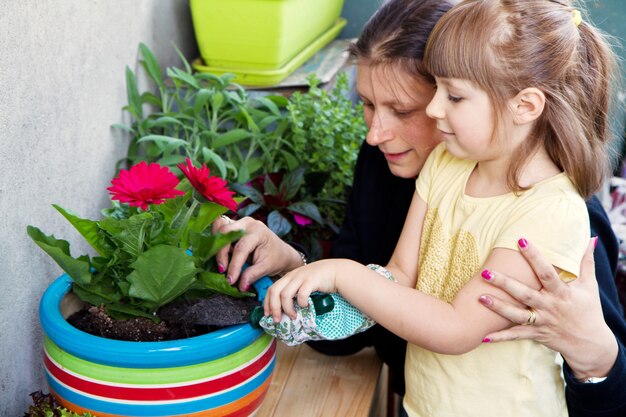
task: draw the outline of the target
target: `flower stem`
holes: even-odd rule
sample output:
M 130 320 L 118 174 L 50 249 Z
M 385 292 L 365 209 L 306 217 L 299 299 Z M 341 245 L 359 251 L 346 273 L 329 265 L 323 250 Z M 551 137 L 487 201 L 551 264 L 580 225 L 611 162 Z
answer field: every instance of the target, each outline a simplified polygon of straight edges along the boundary
M 176 239 L 181 242 L 181 247 L 187 249 L 188 243 L 187 245 L 188 235 L 188 224 L 190 220 L 192 215 L 199 203 L 194 197 L 192 203 L 188 211 L 186 212 L 180 227 L 177 234 Z

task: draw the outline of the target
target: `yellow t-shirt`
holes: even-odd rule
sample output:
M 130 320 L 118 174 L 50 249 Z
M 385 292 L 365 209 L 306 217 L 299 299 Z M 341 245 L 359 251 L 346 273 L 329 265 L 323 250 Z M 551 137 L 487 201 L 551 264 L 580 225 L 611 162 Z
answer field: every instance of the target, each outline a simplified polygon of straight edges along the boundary
M 497 247 L 517 250 L 517 240 L 523 236 L 533 242 L 549 262 L 575 277 L 590 237 L 589 221 L 585 203 L 565 174 L 560 174 L 536 184 L 533 188 L 518 195 L 512 193 L 486 198 L 476 198 L 464 194 L 466 183 L 475 166 L 475 161 L 457 159 L 445 150 L 445 144 L 439 144 L 430 155 L 417 181 L 417 192 L 429 205 L 424 222 L 420 247 L 417 289 L 448 302 L 452 301 L 457 293 L 479 270 L 492 250 Z M 463 355 L 447 355 L 434 353 L 412 344 L 408 345 L 405 369 L 406 391 L 404 404 L 409 416 L 430 417 L 454 416 L 549 417 L 567 416 L 561 368 L 561 358 L 557 353 L 536 342 L 526 340 L 482 345 Z

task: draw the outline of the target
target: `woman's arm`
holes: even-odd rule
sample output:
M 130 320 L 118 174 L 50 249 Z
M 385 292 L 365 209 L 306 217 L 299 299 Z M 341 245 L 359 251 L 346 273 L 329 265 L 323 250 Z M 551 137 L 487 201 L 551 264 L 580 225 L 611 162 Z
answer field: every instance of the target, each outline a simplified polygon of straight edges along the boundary
M 568 408 L 571 417 L 596 417 L 625 416 L 626 410 L 626 325 L 616 298 L 611 265 L 607 252 L 613 243 L 601 234 L 595 251 L 598 281 L 594 276 L 594 261 L 591 255 L 592 244 L 583 260 L 579 278 L 569 284 L 562 283 L 530 242 L 522 252 L 545 285 L 540 291 L 534 290 L 501 273 L 494 273 L 493 285 L 504 290 L 536 311 L 537 321 L 533 326 L 518 326 L 488 335 L 492 342 L 528 338 L 536 340 L 561 353 L 566 362 L 564 370 Z M 490 309 L 517 323 L 524 321 L 528 314 L 525 308 L 516 307 L 486 292 L 480 301 Z M 607 376 L 603 382 L 585 383 L 580 379 Z M 595 219 L 591 216 L 593 229 Z

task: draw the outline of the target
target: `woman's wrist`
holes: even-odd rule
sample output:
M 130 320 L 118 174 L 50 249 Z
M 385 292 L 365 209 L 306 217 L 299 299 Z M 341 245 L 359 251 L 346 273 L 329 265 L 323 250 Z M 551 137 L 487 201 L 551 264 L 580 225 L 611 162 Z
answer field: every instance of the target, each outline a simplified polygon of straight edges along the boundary
M 583 346 L 579 345 L 573 355 L 567 355 L 562 352 L 563 357 L 571 369 L 575 378 L 580 381 L 583 382 L 591 378 L 602 378 L 608 375 L 616 362 L 619 349 L 616 338 L 607 326 L 602 332 Z

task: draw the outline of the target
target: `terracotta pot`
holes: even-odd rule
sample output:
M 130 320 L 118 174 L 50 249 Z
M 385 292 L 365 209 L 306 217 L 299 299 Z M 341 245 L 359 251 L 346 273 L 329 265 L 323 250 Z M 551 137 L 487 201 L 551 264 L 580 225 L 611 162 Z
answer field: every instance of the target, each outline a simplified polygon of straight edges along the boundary
M 248 324 L 232 326 L 212 333 L 186 339 L 158 342 L 133 342 L 113 340 L 90 335 L 71 326 L 64 318 L 80 308 L 80 301 L 70 291 L 72 281 L 66 274 L 52 283 L 43 295 L 40 305 L 40 319 L 44 333 L 44 360 L 46 375 L 51 392 L 63 406 L 77 413 L 89 412 L 99 417 L 122 416 L 250 416 L 258 409 L 268 389 L 275 361 L 276 342 L 260 330 L 254 329 Z M 257 289 L 263 296 L 271 280 L 258 282 Z

